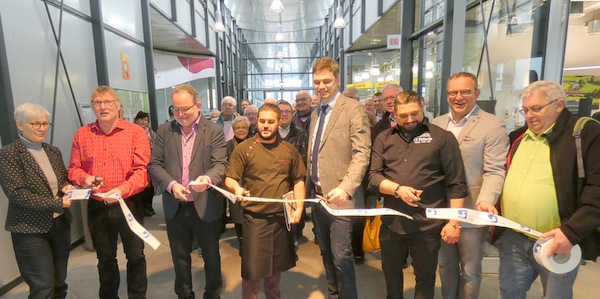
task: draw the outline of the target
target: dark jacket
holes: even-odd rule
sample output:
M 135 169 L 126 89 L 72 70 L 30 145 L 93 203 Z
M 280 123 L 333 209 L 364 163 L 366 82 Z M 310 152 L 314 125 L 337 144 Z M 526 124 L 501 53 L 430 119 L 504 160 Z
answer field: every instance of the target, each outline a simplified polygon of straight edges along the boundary
M 557 193 L 559 213 L 561 220 L 561 230 L 572 244 L 579 244 L 582 249 L 584 259 L 595 260 L 600 254 L 600 233 L 596 228 L 600 226 L 600 160 L 597 153 L 600 148 L 600 125 L 589 121 L 582 130 L 582 149 L 585 168 L 585 177 L 581 182 L 578 178 L 575 141 L 572 135 L 577 118 L 565 108 L 558 118 L 552 131 L 547 137 L 550 148 L 550 160 L 552 165 L 554 181 Z M 522 134 L 514 134 L 510 136 L 520 136 L 515 140 L 511 140 L 511 148 L 509 152 L 509 161 L 512 159 L 520 143 Z M 525 132 L 526 128 L 519 128 L 518 132 Z
M 372 127 L 371 136 L 372 142 L 374 142 L 377 136 L 380 133 L 391 127 L 390 123 L 389 118 L 390 113 L 386 111 L 383 114 L 381 119 Z
M 43 171 L 34 158 L 19 139 L 1 149 L 0 150 L 0 183 L 9 201 L 5 229 L 13 233 L 36 234 L 47 233 L 51 229 L 54 212 L 60 213 L 64 211 L 69 219 L 68 209 L 63 209 L 61 199 L 55 197 Z M 52 145 L 42 143 L 43 148 L 47 155 L 58 181 L 59 198 L 63 196 L 61 189 L 70 184 L 67 177 L 67 173 L 60 150 Z
M 287 138 L 279 138 L 282 140 L 287 141 L 294 145 L 301 155 L 306 166 L 307 150 L 308 136 L 305 130 L 301 129 L 292 123 L 290 125 L 290 131 L 286 137 Z

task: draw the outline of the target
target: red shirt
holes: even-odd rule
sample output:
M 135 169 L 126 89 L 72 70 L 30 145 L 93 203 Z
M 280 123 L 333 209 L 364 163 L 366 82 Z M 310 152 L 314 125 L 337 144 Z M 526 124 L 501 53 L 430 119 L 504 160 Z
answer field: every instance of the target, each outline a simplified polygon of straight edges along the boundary
M 74 134 L 68 171 L 68 178 L 75 185 L 82 186 L 88 176 L 98 176 L 104 179 L 102 187 L 95 192 L 101 193 L 109 191 L 115 188 L 119 189 L 123 198 L 127 198 L 142 191 L 148 184 L 147 168 L 151 152 L 147 135 L 143 128 L 137 125 L 119 118 L 114 129 L 106 135 L 100 128 L 97 121 L 82 127 Z M 93 196 L 97 200 L 101 200 Z

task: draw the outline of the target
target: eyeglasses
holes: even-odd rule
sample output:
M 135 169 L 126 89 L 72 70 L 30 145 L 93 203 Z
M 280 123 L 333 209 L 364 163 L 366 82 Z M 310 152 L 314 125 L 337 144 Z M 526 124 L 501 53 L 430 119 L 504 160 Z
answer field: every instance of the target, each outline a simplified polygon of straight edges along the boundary
M 281 113 L 283 115 L 291 114 L 292 113 L 291 110 L 281 110 L 280 114 Z
M 256 112 L 250 112 L 246 114 L 245 115 L 245 116 L 250 117 L 255 117 L 259 114 Z
M 37 123 L 38 122 L 34 123 L 27 123 L 31 125 L 33 129 L 38 130 L 42 128 L 43 127 L 45 129 L 49 128 L 52 124 L 47 122 L 41 123 Z
M 307 101 L 310 99 L 308 98 L 298 98 L 294 101 L 299 102 Z
M 547 106 L 559 100 L 557 99 L 555 99 L 543 105 L 539 106 L 533 106 L 528 108 L 522 107 L 519 111 L 522 115 L 526 115 L 529 112 L 536 114 L 540 112 Z
M 464 97 L 468 97 L 472 95 L 474 91 L 473 89 L 464 89 L 466 90 L 456 91 L 448 91 L 448 97 L 452 98 L 456 98 L 459 94 Z
M 99 108 L 97 107 L 105 106 L 110 108 L 114 107 L 116 100 L 106 100 L 102 101 L 92 101 L 92 104 L 94 108 Z
M 233 130 L 237 131 L 242 130 L 248 130 L 248 127 L 242 126 L 244 127 L 235 126 L 234 125 Z
M 384 98 L 384 101 L 394 101 L 397 95 L 398 94 L 390 96 Z
M 194 104 L 190 106 L 185 108 L 175 108 L 174 106 L 173 110 L 172 108 L 173 112 L 179 112 L 184 113 L 188 112 L 191 108 L 195 106 L 197 104 Z
M 225 107 L 235 107 L 235 105 L 230 103 L 226 103 L 221 106 Z

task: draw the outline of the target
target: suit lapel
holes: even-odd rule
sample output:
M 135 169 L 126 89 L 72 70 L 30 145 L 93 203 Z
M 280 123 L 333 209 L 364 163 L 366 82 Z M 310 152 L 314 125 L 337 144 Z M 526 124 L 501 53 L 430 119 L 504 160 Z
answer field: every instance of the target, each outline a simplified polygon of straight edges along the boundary
M 52 192 L 47 178 L 46 176 L 39 165 L 35 160 L 23 143 L 19 142 L 20 147 L 19 148 L 19 153 L 27 168 L 32 169 L 40 178 L 40 179 L 44 181 L 45 183 L 44 185 Z M 48 157 L 49 159 L 50 161 L 50 157 Z
M 171 130 L 174 137 L 172 142 L 173 142 L 176 149 L 178 161 L 178 163 L 180 167 L 180 172 L 183 168 L 182 162 L 182 143 L 181 139 L 183 134 L 179 126 L 176 122 L 177 121 L 173 121 L 171 125 Z
M 326 141 L 333 128 L 343 109 L 345 104 L 345 98 L 341 95 L 340 95 L 335 104 L 331 112 L 331 115 L 327 123 L 327 125 L 323 134 L 321 142 L 321 147 Z
M 197 131 L 196 130 L 196 135 L 194 139 L 194 143 L 191 156 L 190 163 L 193 161 L 197 152 L 200 147 L 200 143 L 203 138 L 205 132 L 206 126 L 206 124 L 202 121 L 204 120 L 200 120 Z

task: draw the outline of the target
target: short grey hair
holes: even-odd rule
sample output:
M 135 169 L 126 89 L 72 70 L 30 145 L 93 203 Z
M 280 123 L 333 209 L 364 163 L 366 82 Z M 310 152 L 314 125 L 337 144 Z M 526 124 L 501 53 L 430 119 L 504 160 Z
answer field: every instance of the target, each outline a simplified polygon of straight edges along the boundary
M 246 107 L 243 112 L 244 112 L 244 116 L 249 110 L 256 110 L 257 114 L 258 112 L 258 107 L 255 105 L 250 105 Z
M 250 122 L 248 118 L 245 116 L 237 116 L 232 122 L 232 127 L 235 126 L 236 123 L 241 122 L 245 122 L 248 127 L 250 126 Z
M 23 123 L 27 122 L 29 120 L 45 116 L 45 117 L 50 118 L 50 112 L 43 106 L 37 104 L 29 103 L 25 103 L 20 105 L 15 109 L 14 114 L 14 119 Z
M 226 96 L 222 99 L 221 103 L 221 107 L 222 106 L 226 104 L 226 101 L 231 101 L 235 108 L 237 106 L 237 102 L 236 99 L 230 96 Z
M 522 100 L 529 97 L 533 95 L 534 92 L 539 92 L 543 94 L 551 101 L 558 99 L 566 100 L 566 95 L 562 86 L 552 81 L 543 80 L 541 81 L 537 81 L 530 84 L 522 91 L 520 95 L 520 99 Z
M 398 90 L 400 93 L 401 91 L 402 93 L 403 89 L 400 85 L 393 83 L 391 84 L 387 84 L 382 91 L 382 92 L 386 92 L 384 91 L 389 88 L 394 88 Z

